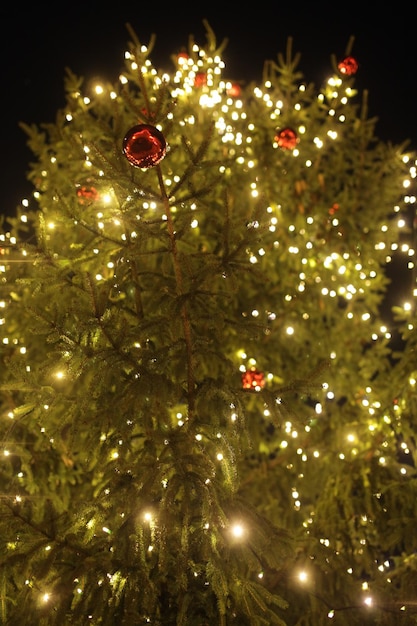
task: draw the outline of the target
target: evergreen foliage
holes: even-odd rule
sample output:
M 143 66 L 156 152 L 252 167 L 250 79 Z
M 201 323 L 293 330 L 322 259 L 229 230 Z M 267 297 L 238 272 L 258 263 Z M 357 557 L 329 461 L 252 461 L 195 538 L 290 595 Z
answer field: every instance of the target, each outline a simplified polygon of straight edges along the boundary
M 375 137 L 375 121 L 367 116 L 367 94 L 355 91 L 355 75 L 343 74 L 333 57 L 329 81 L 320 90 L 305 81 L 289 39 L 287 52 L 266 63 L 262 84 L 241 84 L 228 79 L 221 46 L 207 23 L 207 43 L 201 47 L 191 37 L 187 54 L 173 55 L 171 75 L 152 66 L 153 40 L 144 46 L 131 28 L 124 68 L 116 81 L 96 89 L 68 70 L 65 79 L 66 104 L 51 124 L 23 125 L 34 159 L 27 176 L 34 186 L 33 198 L 4 224 L 1 237 L 0 416 L 2 459 L 0 470 L 0 623 L 10 626 L 82 625 L 233 626 L 411 625 L 417 622 L 415 603 L 417 489 L 415 467 L 416 310 L 398 305 L 391 316 L 383 304 L 394 285 L 388 271 L 394 254 L 411 263 L 413 155 Z M 133 166 L 121 149 L 127 132 L 139 123 L 156 127 L 167 141 L 166 154 L 158 164 L 145 168 Z M 295 145 L 280 148 L 279 133 L 287 128 L 295 132 Z M 402 338 L 401 351 L 392 339 L 395 331 Z

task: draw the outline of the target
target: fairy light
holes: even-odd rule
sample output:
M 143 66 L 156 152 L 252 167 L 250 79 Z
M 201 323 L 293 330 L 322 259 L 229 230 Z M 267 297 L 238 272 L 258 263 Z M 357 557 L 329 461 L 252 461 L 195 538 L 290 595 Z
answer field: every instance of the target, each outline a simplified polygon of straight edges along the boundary
M 356 279 L 352 277 L 352 261 L 348 256 L 342 260 L 337 253 L 331 253 L 322 264 L 328 274 L 316 275 L 316 283 L 328 283 L 323 285 L 320 293 L 326 298 L 334 298 L 341 294 L 347 301 L 353 301 L 353 310 L 346 313 L 348 319 L 358 319 L 358 314 L 354 307 L 356 295 L 363 293 L 364 289 L 356 287 L 353 283 Z M 173 92 L 180 96 L 193 88 L 196 74 L 203 67 L 203 59 L 210 67 L 207 77 L 209 90 L 214 76 L 218 75 L 223 67 L 221 59 L 209 57 L 195 45 L 194 52 L 200 57 L 197 63 L 189 59 L 179 61 L 182 71 L 177 73 L 178 90 Z M 230 126 L 229 118 L 236 122 L 243 120 L 233 108 L 233 101 L 229 99 L 221 108 L 223 116 L 217 119 L 216 128 L 224 143 L 233 142 L 237 145 L 244 145 L 246 141 L 250 143 L 250 137 L 246 138 L 243 133 L 237 132 Z M 306 271 L 299 276 L 298 294 L 308 289 L 309 265 L 317 267 L 319 255 L 312 259 L 306 255 L 299 261 Z M 255 95 L 263 100 L 272 117 L 281 115 L 284 105 L 280 100 L 274 102 L 269 94 L 255 88 Z M 338 78 L 329 79 L 330 96 L 345 105 L 352 94 L 348 89 L 343 96 L 341 92 L 342 82 Z M 222 103 L 222 95 L 213 89 L 202 95 L 200 101 L 201 106 L 214 108 Z M 308 251 L 319 245 L 312 236 L 309 241 L 288 246 L 287 251 L 295 257 L 303 255 L 303 244 Z M 298 438 L 298 431 L 288 421 L 284 428 L 290 442 L 283 440 L 279 446 L 284 449 Z M 376 272 L 370 272 L 358 262 L 356 269 L 359 274 L 357 279 L 364 282 L 376 277 Z M 371 415 L 381 408 L 378 402 L 363 398 L 360 405 Z M 231 526 L 231 534 L 236 539 L 241 539 L 245 533 L 244 527 L 238 523 Z M 260 258 L 266 254 L 264 249 L 259 249 L 257 253 L 249 252 L 250 263 L 258 263 Z M 349 279 L 349 273 L 353 282 L 332 288 L 327 280 Z M 97 226 L 101 230 L 111 227 L 108 217 L 101 215 Z M 329 116 L 336 118 L 332 123 L 343 122 L 345 118 L 343 114 L 337 114 L 337 108 L 329 110 Z M 305 235 L 298 223 L 289 225 L 288 231 L 294 235 Z M 280 221 L 273 214 L 269 227 L 271 232 L 279 231 Z M 299 491 L 297 487 L 293 487 L 292 496 L 295 507 L 300 507 Z M 332 141 L 337 141 L 339 135 L 335 129 L 328 129 L 325 136 Z M 345 437 L 349 445 L 357 444 L 358 438 L 356 434 L 350 433 Z M 145 201 L 143 209 L 156 211 L 158 207 L 155 202 Z M 256 199 L 261 194 L 254 182 L 250 190 L 251 198 Z M 324 410 L 321 403 L 317 402 L 313 409 L 316 416 L 322 415 Z M 303 225 L 304 230 L 314 224 L 314 216 L 307 216 Z M 302 447 L 297 447 L 297 454 L 303 462 L 307 462 L 307 456 Z M 308 582 L 308 574 L 304 570 L 298 573 L 299 582 L 304 583 Z M 239 162 L 249 167 L 255 167 L 256 163 L 241 156 Z M 371 318 L 370 312 L 364 312 L 359 316 L 362 322 L 369 322 Z M 252 318 L 259 318 L 264 312 L 255 307 L 251 312 Z M 141 68 L 141 73 L 146 74 L 152 70 L 148 60 Z M 176 413 L 177 426 L 181 426 L 185 423 L 182 413 Z M 324 388 L 327 401 L 335 399 L 335 393 Z M 411 302 L 406 302 L 401 306 L 406 314 L 412 310 Z M 313 142 L 320 150 L 324 145 L 323 140 L 317 136 Z M 414 256 L 414 252 L 404 244 L 401 249 L 402 253 Z M 192 115 L 180 123 L 192 125 L 197 121 Z M 126 242 L 137 234 L 122 233 L 120 238 Z M 155 78 L 155 84 L 172 81 L 168 75 L 164 75 L 161 80 Z M 231 421 L 237 421 L 236 407 L 231 407 L 230 417 Z M 295 334 L 295 326 L 288 326 L 284 331 L 290 336 Z M 387 327 L 381 327 L 380 336 L 391 337 Z M 377 250 L 383 251 L 389 244 L 382 240 L 377 246 Z M 104 95 L 104 88 L 99 85 L 94 89 L 97 96 Z M 397 224 L 398 229 L 406 228 L 406 221 L 401 217 Z M 152 524 L 152 516 L 148 511 L 143 518 L 146 523 Z M 331 222 L 333 228 L 339 227 L 339 219 L 335 216 Z M 292 302 L 296 295 L 288 294 L 285 298 L 286 303 Z M 116 217 L 112 223 L 113 227 L 121 227 L 120 221 Z M 192 229 L 198 229 L 198 219 L 190 222 Z M 248 358 L 243 349 L 237 357 L 243 360 Z M 310 456 L 314 459 L 319 458 L 319 450 L 314 450 Z M 368 424 L 369 432 L 376 432 L 376 424 Z M 385 223 L 381 228 L 381 233 L 385 234 L 390 230 Z M 104 280 L 103 274 L 96 272 L 96 281 Z M 382 422 L 391 424 L 390 416 L 385 415 Z M 138 70 L 139 66 L 134 60 L 131 65 L 132 70 Z M 401 445 L 404 454 L 410 452 L 405 443 Z M 369 607 L 372 603 L 372 599 L 368 596 L 364 601 Z M 216 457 L 218 461 L 223 461 L 223 455 L 220 451 Z M 111 194 L 102 201 L 110 205 Z M 409 383 L 413 387 L 417 382 L 410 376 Z M 64 372 L 60 372 L 55 375 L 59 379 L 64 378 Z M 262 414 L 268 419 L 270 413 L 266 408 Z M 327 615 L 332 619 L 336 613 L 332 609 Z M 127 78 L 120 76 L 120 83 L 128 83 Z M 86 163 L 89 168 L 93 164 L 86 155 Z M 196 440 L 201 442 L 203 438 L 201 434 L 196 434 Z M 248 125 L 247 132 L 255 130 L 254 125 Z M 299 111 L 303 106 L 298 103 L 293 107 Z M 405 181 L 403 189 L 408 189 L 410 181 Z M 384 465 L 386 459 L 381 455 L 379 462 Z M 305 128 L 298 127 L 299 134 L 305 133 Z M 167 178 L 166 183 L 167 187 L 171 186 L 172 180 Z M 108 527 L 102 527 L 103 532 L 110 534 Z M 373 341 L 379 337 L 375 331 L 372 335 Z M 265 83 L 265 89 L 271 89 L 271 83 Z M 118 452 L 112 452 L 112 458 L 118 458 Z M 20 351 L 23 356 L 27 351 L 23 346 Z M 336 359 L 336 353 L 332 352 L 329 358 Z M 322 543 L 328 548 L 328 540 L 323 539 Z M 341 451 L 338 458 L 342 459 L 346 456 Z M 247 362 L 254 365 L 257 361 L 252 359 Z M 299 151 L 294 151 L 293 157 L 299 156 Z M 401 467 L 400 472 L 405 475 L 406 469 Z M 311 167 L 314 163 L 309 160 L 307 167 Z M 320 94 L 319 99 L 324 102 L 324 95 Z M 235 103 L 236 109 L 241 107 L 241 103 Z M 110 264 L 106 266 L 110 271 L 114 267 Z M 88 104 L 90 99 L 84 97 L 84 102 Z M 304 86 L 300 86 L 300 92 L 304 92 Z M 50 231 L 55 227 L 51 221 Z M 394 407 L 393 411 L 399 411 L 399 407 Z M 303 320 L 309 318 L 306 312 Z M 226 89 L 226 85 L 221 85 L 221 89 Z M 276 247 L 284 244 L 276 242 Z M 273 374 L 268 374 L 267 378 L 272 378 Z M 13 412 L 8 415 L 13 420 Z M 310 432 L 307 426 L 304 432 Z M 240 369 L 245 371 L 243 364 Z
M 299 572 L 297 576 L 299 581 L 302 583 L 304 583 L 308 582 L 309 578 L 308 574 L 306 570 L 303 570 Z
M 240 522 L 236 522 L 232 524 L 230 528 L 230 532 L 233 538 L 239 540 L 244 538 L 247 532 L 245 526 Z

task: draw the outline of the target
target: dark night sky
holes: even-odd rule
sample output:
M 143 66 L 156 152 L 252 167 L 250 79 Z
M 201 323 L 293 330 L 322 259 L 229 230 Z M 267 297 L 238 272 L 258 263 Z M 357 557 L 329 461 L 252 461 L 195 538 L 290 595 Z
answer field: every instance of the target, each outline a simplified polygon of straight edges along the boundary
M 212 2 L 201 2 L 189 9 L 186 2 L 172 4 L 177 8 L 164 12 L 160 3 L 117 3 L 105 7 L 103 3 L 87 2 L 83 4 L 74 2 L 55 10 L 35 3 L 29 9 L 0 8 L 2 101 L 3 107 L 0 213 L 9 213 L 33 190 L 25 178 L 32 155 L 26 145 L 26 137 L 18 125 L 19 121 L 30 123 L 53 122 L 57 109 L 64 105 L 64 76 L 66 66 L 87 79 L 95 76 L 115 82 L 123 65 L 123 55 L 130 37 L 126 27 L 128 21 L 144 44 L 148 44 L 151 32 L 157 36 L 157 45 L 151 57 L 155 65 L 171 70 L 170 56 L 187 44 L 190 33 L 202 47 L 206 42 L 203 18 L 207 19 L 219 43 L 227 37 L 229 41 L 223 56 L 226 66 L 225 77 L 242 81 L 261 80 L 263 63 L 267 59 L 276 60 L 279 52 L 285 52 L 287 37 L 293 37 L 293 50 L 301 53 L 300 69 L 308 82 L 321 86 L 331 72 L 330 58 L 333 53 L 339 58 L 343 56 L 350 37 L 356 38 L 352 53 L 360 63 L 356 86 L 361 90 L 368 89 L 370 114 L 378 117 L 377 135 L 382 139 L 397 144 L 409 139 L 411 148 L 417 147 L 417 127 L 415 119 L 415 106 L 417 94 L 415 24 L 406 3 L 397 2 L 394 9 L 381 9 L 381 3 L 368 10 L 363 2 L 356 8 L 354 3 L 304 3 L 312 8 L 304 9 L 302 3 L 271 4 L 258 1 L 248 7 L 242 3 L 239 9 L 228 9 L 224 16 L 226 1 L 218 7 Z

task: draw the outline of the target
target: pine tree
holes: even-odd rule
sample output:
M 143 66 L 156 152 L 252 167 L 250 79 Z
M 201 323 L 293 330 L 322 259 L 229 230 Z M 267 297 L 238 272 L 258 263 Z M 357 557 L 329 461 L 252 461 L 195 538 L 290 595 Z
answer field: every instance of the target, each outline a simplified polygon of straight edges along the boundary
M 330 80 L 319 90 L 305 80 L 291 45 L 273 61 L 266 61 L 261 85 L 226 78 L 225 48 L 206 23 L 207 41 L 202 47 L 190 37 L 188 50 L 173 54 L 171 75 L 153 66 L 154 39 L 144 46 L 132 28 L 121 76 L 94 88 L 68 70 L 65 77 L 66 103 L 52 124 L 22 124 L 34 157 L 27 176 L 35 192 L 3 226 L 1 238 L 1 359 L 0 392 L 2 457 L 0 479 L 0 622 L 9 626 L 72 624 L 187 626 L 272 625 L 303 626 L 417 623 L 415 597 L 417 495 L 415 464 L 415 307 L 397 305 L 392 316 L 384 304 L 396 282 L 389 273 L 393 257 L 412 270 L 413 153 L 376 138 L 376 120 L 368 117 L 367 94 L 355 90 L 357 63 L 349 41 L 344 59 L 331 58 Z

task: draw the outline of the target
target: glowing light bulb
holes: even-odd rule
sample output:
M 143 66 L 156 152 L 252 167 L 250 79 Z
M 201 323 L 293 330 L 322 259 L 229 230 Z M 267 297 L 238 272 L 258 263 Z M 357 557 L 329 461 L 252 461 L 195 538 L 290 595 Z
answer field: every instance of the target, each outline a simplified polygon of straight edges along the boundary
M 243 526 L 239 523 L 237 523 L 232 526 L 231 531 L 232 535 L 236 538 L 240 538 L 244 536 L 245 532 L 245 530 Z
M 304 570 L 302 571 L 300 571 L 298 575 L 298 578 L 301 583 L 307 582 L 308 578 L 308 575 L 306 571 Z

